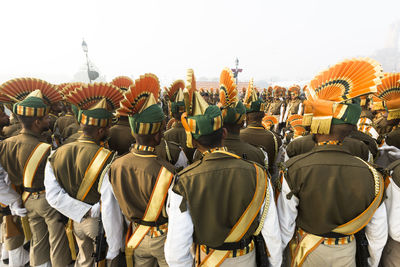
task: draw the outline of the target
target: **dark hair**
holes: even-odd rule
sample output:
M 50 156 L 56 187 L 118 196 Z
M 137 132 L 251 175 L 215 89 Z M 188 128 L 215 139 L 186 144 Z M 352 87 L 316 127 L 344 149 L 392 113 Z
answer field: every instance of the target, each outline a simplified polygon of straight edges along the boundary
M 331 125 L 330 134 L 331 135 L 335 137 L 335 139 L 340 140 L 342 140 L 347 136 L 354 130 L 355 126 L 351 124 L 333 124 L 335 125 Z
M 17 115 L 18 120 L 20 121 L 24 128 L 29 129 L 31 129 L 33 125 L 33 124 L 36 120 L 40 120 L 44 118 L 42 117 L 33 117 L 27 116 Z
M 240 130 L 243 126 L 244 122 L 243 122 L 239 124 L 224 123 L 226 122 L 223 123 L 223 128 L 227 128 L 225 129 L 229 132 L 227 133 L 239 134 L 240 132 Z
M 221 146 L 222 142 L 223 130 L 222 128 L 212 133 L 207 135 L 203 135 L 197 139 L 196 140 L 200 145 L 206 148 L 212 148 Z
M 81 125 L 81 128 L 84 134 L 91 136 L 94 135 L 95 131 L 96 131 L 101 127 L 90 125 Z
M 173 118 L 174 118 L 179 121 L 181 120 L 181 115 L 182 117 L 183 112 L 175 112 L 177 113 L 173 112 L 172 114 Z
M 251 112 L 246 114 L 248 119 L 248 123 L 251 122 L 261 122 L 263 118 L 265 115 L 263 111 L 258 111 L 260 112 Z

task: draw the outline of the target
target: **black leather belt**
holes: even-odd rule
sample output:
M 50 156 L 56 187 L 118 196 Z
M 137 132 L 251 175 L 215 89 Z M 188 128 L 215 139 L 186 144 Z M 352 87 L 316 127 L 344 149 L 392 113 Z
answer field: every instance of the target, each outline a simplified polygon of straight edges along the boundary
M 0 210 L 2 215 L 4 216 L 11 215 L 11 212 L 8 205 L 7 207 L 0 208 L 2 209 Z
M 209 248 L 217 250 L 237 250 L 246 248 L 251 242 L 253 240 L 253 236 L 250 236 L 252 237 L 242 239 L 239 241 L 238 242 L 224 243 L 220 246 L 213 248 L 215 247 L 209 247 Z
M 163 218 L 158 222 L 149 222 L 141 220 L 134 220 L 135 223 L 146 226 L 155 227 L 160 226 L 168 222 L 168 219 Z
M 330 233 L 326 233 L 319 235 L 317 236 L 319 236 L 327 238 L 338 238 L 347 237 L 347 235 L 345 235 L 338 233 L 332 232 L 328 232 Z
M 25 191 L 31 193 L 35 193 L 40 192 L 45 190 L 45 187 L 43 186 L 44 187 L 32 188 L 23 187 L 23 191 Z

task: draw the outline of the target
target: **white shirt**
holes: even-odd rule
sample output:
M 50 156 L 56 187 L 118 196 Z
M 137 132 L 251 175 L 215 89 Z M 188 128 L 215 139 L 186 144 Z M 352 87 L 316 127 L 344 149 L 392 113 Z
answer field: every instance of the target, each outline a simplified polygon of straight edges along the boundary
M 394 240 L 400 243 L 400 188 L 396 185 L 392 179 L 393 178 L 389 178 L 390 182 L 386 190 L 387 199 L 385 200 L 386 210 L 387 208 L 388 222 L 388 228 L 389 236 Z
M 108 250 L 106 258 L 110 260 L 115 258 L 119 253 L 119 252 L 124 246 L 123 228 L 124 222 L 123 216 L 117 200 L 115 197 L 112 186 L 110 182 L 108 172 L 104 176 L 100 191 L 101 195 L 101 202 L 102 220 L 108 246 Z
M 164 249 L 166 261 L 170 267 L 192 266 L 193 260 L 193 256 L 190 252 L 190 248 L 193 243 L 193 238 L 194 226 L 190 215 L 190 211 L 181 212 L 179 207 L 183 197 L 175 193 L 169 188 L 169 202 L 167 205 L 167 210 L 169 218 L 169 224 L 167 238 Z M 261 233 L 266 243 L 268 250 L 270 253 L 269 261 L 272 266 L 281 266 L 282 260 L 281 238 L 278 218 L 273 196 L 273 192 L 271 184 L 269 183 L 268 189 L 270 193 L 270 202 L 267 214 Z M 265 202 L 263 206 L 264 209 Z
M 21 201 L 21 197 L 20 196 L 11 186 L 11 182 L 9 181 L 7 172 L 5 171 L 1 165 L 0 166 L 0 203 L 1 203 L 8 206 L 17 201 Z
M 60 185 L 57 181 L 53 170 L 51 165 L 49 161 L 48 161 L 45 168 L 45 176 L 44 183 L 46 190 L 46 198 L 50 206 L 54 208 L 67 217 L 71 219 L 76 222 L 80 223 L 86 213 L 94 207 L 93 213 L 97 213 L 94 210 L 100 206 L 98 205 L 91 205 L 76 199 L 70 196 Z
M 366 238 L 368 239 L 369 245 L 368 249 L 371 257 L 368 260 L 370 266 L 378 266 L 382 251 L 387 241 L 387 224 L 385 204 L 383 203 L 376 211 L 371 220 L 367 225 L 365 229 Z M 282 236 L 282 249 L 284 249 L 293 236 L 296 224 L 295 222 L 298 213 L 297 208 L 299 201 L 297 197 L 293 195 L 290 200 L 285 196 L 291 191 L 285 179 L 283 179 L 282 186 L 282 190 L 277 202 L 278 206 L 278 213 Z

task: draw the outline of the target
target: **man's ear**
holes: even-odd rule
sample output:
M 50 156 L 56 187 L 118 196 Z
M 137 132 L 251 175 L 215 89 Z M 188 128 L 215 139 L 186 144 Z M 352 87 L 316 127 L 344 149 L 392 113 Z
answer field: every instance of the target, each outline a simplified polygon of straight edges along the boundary
M 34 120 L 33 125 L 34 127 L 39 128 L 40 128 L 41 122 L 42 122 L 41 119 L 38 118 Z

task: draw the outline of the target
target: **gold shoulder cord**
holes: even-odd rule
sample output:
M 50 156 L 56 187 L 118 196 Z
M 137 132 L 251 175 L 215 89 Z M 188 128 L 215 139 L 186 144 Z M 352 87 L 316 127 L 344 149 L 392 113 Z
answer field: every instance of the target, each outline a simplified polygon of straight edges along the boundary
M 268 174 L 267 176 L 267 181 L 268 185 L 266 191 L 265 202 L 264 209 L 263 209 L 259 225 L 255 232 L 254 231 L 254 235 L 259 235 L 262 229 L 268 212 L 270 204 L 270 192 L 269 187 Z
M 277 139 L 274 133 L 271 132 L 271 133 L 273 136 L 274 143 L 275 147 L 275 156 L 274 161 L 276 162 L 278 154 L 278 144 Z
M 362 159 L 358 157 L 357 157 L 358 159 L 368 166 L 368 167 L 372 174 L 374 178 L 375 192 L 375 196 L 378 195 L 380 188 L 380 178 L 378 173 L 376 169 L 371 166 L 366 162 Z
M 172 163 L 172 159 L 168 145 L 167 141 L 164 139 L 166 152 L 168 160 L 168 162 Z

